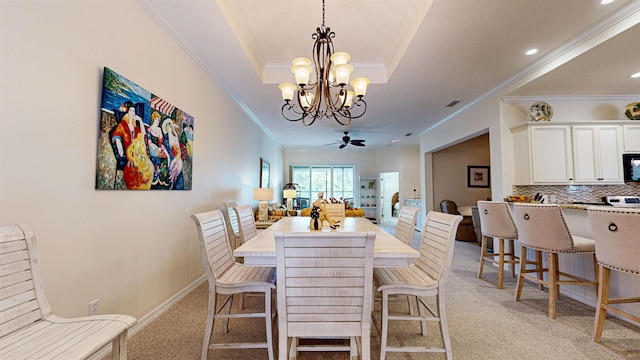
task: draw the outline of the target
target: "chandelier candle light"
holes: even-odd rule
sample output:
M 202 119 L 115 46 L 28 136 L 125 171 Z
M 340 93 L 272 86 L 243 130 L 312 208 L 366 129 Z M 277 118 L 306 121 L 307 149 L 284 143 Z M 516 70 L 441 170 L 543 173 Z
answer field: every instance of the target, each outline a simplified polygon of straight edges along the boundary
M 351 85 L 354 91 L 348 89 L 349 78 L 354 68 L 348 62 L 351 56 L 345 52 L 334 52 L 332 39 L 336 34 L 324 25 L 325 12 L 323 0 L 322 7 L 322 24 L 311 37 L 315 40 L 313 50 L 316 79 L 314 83 L 309 80 L 312 73 L 311 60 L 303 57 L 295 58 L 292 62 L 291 72 L 295 74 L 296 85 L 289 83 L 283 83 L 279 85 L 285 103 L 282 107 L 281 112 L 284 118 L 290 121 L 302 121 L 305 126 L 312 125 L 316 120 L 324 117 L 332 118 L 342 125 L 349 125 L 352 119 L 361 117 L 366 111 L 366 103 L 363 99 L 370 81 L 363 76 L 352 80 Z M 296 101 L 292 101 L 295 95 Z M 358 107 L 358 111 L 353 112 Z

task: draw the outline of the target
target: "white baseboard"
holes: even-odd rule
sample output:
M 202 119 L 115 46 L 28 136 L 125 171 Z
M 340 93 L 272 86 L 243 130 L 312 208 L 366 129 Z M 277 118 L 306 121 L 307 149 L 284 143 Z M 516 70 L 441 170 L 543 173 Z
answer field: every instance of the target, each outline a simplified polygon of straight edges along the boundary
M 129 338 L 148 325 L 154 320 L 156 319 L 166 311 L 202 284 L 207 281 L 206 275 L 203 274 L 202 276 L 177 293 L 152 311 L 138 320 L 136 324 L 129 330 L 128 336 Z M 89 360 L 99 360 L 105 357 L 111 352 L 112 348 L 111 344 L 109 344 L 92 356 Z

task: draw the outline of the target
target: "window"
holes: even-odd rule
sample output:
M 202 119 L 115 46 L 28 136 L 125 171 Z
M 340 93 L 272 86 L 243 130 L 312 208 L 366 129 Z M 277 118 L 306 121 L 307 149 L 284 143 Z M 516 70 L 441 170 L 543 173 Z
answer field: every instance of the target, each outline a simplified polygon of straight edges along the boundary
M 339 200 L 349 200 L 353 202 L 355 181 L 355 170 L 354 166 L 348 165 L 319 165 L 315 166 L 291 166 L 291 181 L 300 185 L 301 190 L 299 195 L 300 199 L 300 208 L 307 208 L 317 197 L 317 192 L 323 192 L 325 199 L 335 198 Z

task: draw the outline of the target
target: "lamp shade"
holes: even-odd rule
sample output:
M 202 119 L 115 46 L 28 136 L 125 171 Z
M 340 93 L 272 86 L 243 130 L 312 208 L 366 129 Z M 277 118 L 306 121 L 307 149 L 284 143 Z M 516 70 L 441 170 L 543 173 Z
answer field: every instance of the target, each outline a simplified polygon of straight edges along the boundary
M 356 96 L 364 96 L 366 93 L 367 88 L 370 83 L 369 79 L 362 77 L 358 77 L 360 78 L 353 79 L 351 83 L 352 86 L 354 90 Z
M 282 93 L 283 100 L 288 101 L 292 100 L 293 98 L 294 93 L 296 89 L 296 86 L 290 83 L 283 83 L 279 85 L 279 87 Z
M 273 198 L 273 189 L 269 188 L 255 188 L 254 191 L 254 200 L 267 201 L 272 200 Z
M 344 52 L 337 52 L 333 54 L 332 54 L 330 58 L 332 62 L 334 65 L 347 64 L 350 59 L 350 55 L 348 53 Z
M 296 198 L 297 194 L 296 195 L 296 190 L 293 189 L 283 190 L 283 195 L 285 199 L 291 199 Z
M 334 68 L 336 78 L 336 82 L 340 85 L 344 85 L 348 83 L 349 81 L 349 77 L 354 68 L 353 67 L 352 65 L 346 64 L 340 64 L 335 66 L 334 66 L 333 70 Z
M 312 71 L 312 70 L 311 66 L 307 65 L 294 65 L 291 69 L 292 73 L 296 74 L 295 75 L 296 83 L 301 86 L 306 85 L 309 81 L 310 75 Z

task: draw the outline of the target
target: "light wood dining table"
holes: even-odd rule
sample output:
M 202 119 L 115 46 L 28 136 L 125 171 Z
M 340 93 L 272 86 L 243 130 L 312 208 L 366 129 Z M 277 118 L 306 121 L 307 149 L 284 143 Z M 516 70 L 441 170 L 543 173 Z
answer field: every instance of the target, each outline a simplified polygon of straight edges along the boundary
M 389 267 L 410 266 L 419 256 L 419 252 L 376 225 L 367 219 L 358 217 L 348 217 L 340 219 L 340 226 L 335 229 L 331 229 L 326 222 L 320 232 L 363 232 L 372 231 L 376 233 L 374 249 L 374 267 Z M 295 216 L 282 218 L 268 228 L 260 231 L 256 236 L 234 250 L 234 256 L 244 258 L 244 265 L 263 266 L 276 266 L 275 233 L 280 232 L 310 232 L 310 217 Z

